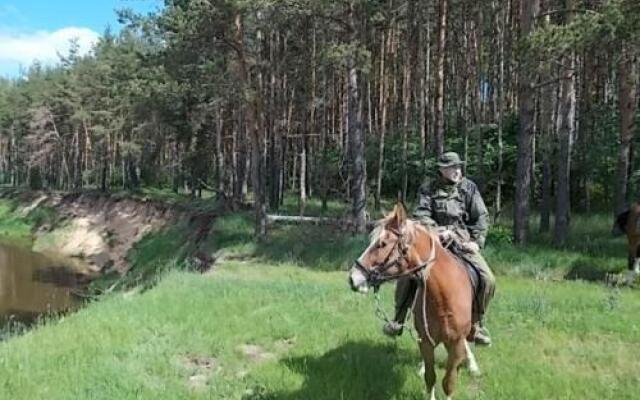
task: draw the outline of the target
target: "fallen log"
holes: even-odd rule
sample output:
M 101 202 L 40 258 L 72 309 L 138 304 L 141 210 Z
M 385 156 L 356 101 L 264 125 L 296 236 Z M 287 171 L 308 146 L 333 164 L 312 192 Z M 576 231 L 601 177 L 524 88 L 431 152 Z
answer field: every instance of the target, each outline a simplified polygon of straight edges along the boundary
M 309 223 L 319 225 L 339 225 L 344 224 L 345 221 L 334 218 L 322 217 L 296 216 L 274 215 L 269 214 L 267 217 L 268 223 L 288 223 L 292 224 L 305 223 Z
M 337 226 L 338 227 L 348 228 L 352 226 L 352 222 L 350 219 L 342 218 L 319 217 L 303 216 L 291 216 L 267 214 L 267 222 L 270 224 L 278 223 L 287 224 L 302 224 L 325 225 Z M 367 228 L 374 228 L 377 222 L 377 221 L 367 221 Z

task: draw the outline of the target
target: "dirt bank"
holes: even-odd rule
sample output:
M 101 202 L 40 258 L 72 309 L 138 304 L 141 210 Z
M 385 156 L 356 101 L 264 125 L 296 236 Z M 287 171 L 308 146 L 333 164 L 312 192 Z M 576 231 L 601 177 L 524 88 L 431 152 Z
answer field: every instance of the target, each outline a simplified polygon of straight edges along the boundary
M 2 191 L 0 196 L 16 201 L 19 205 L 18 212 L 25 217 L 37 217 L 37 226 L 34 232 L 34 250 L 61 254 L 66 256 L 84 258 L 93 270 L 104 272 L 114 269 L 123 274 L 128 268 L 127 255 L 134 245 L 147 235 L 179 222 L 189 223 L 189 237 L 175 240 L 191 240 L 193 250 L 191 255 L 201 268 L 206 268 L 211 261 L 211 256 L 196 245 L 205 240 L 211 228 L 215 213 L 145 198 L 92 192 L 73 194 L 38 192 Z

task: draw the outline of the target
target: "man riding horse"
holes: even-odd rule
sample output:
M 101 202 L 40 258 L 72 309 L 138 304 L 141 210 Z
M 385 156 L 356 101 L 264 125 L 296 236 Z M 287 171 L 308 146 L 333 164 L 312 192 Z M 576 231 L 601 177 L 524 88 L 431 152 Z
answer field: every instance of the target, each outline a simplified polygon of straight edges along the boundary
M 477 344 L 490 345 L 491 339 L 483 324 L 483 318 L 488 305 L 494 294 L 495 286 L 495 278 L 487 263 L 480 253 L 480 248 L 484 247 L 488 226 L 488 212 L 476 184 L 463 176 L 462 169 L 463 162 L 456 152 L 447 152 L 440 156 L 437 163 L 440 172 L 435 182 L 423 184 L 419 191 L 419 201 L 413 215 L 416 220 L 423 225 L 437 229 L 440 240 L 446 247 L 457 250 L 465 260 L 473 264 L 481 281 L 479 286 L 481 291 L 478 296 L 473 318 L 474 324 L 474 340 Z M 406 316 L 418 286 L 414 277 L 405 277 L 397 281 L 395 297 L 396 311 L 394 320 L 384 325 L 383 332 L 389 336 L 401 336 Z

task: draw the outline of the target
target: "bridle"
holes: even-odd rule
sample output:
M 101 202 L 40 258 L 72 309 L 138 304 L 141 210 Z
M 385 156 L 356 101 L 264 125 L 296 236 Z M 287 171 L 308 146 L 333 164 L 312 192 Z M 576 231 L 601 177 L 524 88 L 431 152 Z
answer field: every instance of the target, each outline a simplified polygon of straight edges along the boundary
M 408 249 L 408 245 L 403 239 L 403 233 L 395 229 L 386 229 L 392 232 L 397 238 L 396 242 L 387 255 L 383 262 L 369 269 L 365 268 L 357 258 L 354 262 L 355 267 L 365 276 L 367 283 L 373 286 L 376 300 L 376 314 L 388 323 L 390 321 L 380 304 L 380 300 L 378 296 L 378 291 L 381 284 L 390 281 L 399 279 L 428 269 L 435 263 L 436 257 L 435 249 L 436 245 L 435 240 L 432 234 L 429 235 L 431 242 L 431 248 L 429 256 L 427 260 L 410 269 L 399 274 L 387 274 L 386 272 L 391 268 L 395 266 L 399 266 L 401 262 L 406 260 Z M 426 309 L 427 294 L 426 289 L 426 281 L 422 280 L 423 296 L 422 307 L 423 325 L 426 337 L 433 347 L 437 346 L 429 331 Z M 417 289 L 413 299 L 412 309 L 415 309 L 416 304 L 418 297 Z M 392 256 L 397 250 L 398 256 L 392 259 Z
M 393 267 L 400 266 L 402 261 L 406 261 L 408 246 L 404 239 L 403 233 L 395 229 L 385 228 L 397 237 L 396 242 L 387 255 L 382 263 L 368 269 L 362 265 L 357 258 L 354 262 L 354 266 L 364 275 L 367 282 L 377 291 L 381 284 L 390 281 L 396 280 L 406 276 L 412 275 L 428 268 L 435 262 L 435 241 L 432 235 L 430 235 L 431 245 L 431 249 L 430 254 L 427 260 L 399 274 L 388 274 L 387 271 Z M 394 258 L 391 257 L 397 252 L 398 256 Z

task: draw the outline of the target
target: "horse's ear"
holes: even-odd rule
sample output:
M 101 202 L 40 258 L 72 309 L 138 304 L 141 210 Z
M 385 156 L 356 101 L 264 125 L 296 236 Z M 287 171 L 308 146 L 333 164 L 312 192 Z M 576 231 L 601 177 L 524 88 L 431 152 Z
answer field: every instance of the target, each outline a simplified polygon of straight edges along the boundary
M 394 216 L 393 220 L 395 227 L 399 229 L 400 228 L 406 223 L 407 217 L 407 213 L 405 208 L 402 202 L 398 201 L 394 209 Z
M 397 198 L 397 202 L 396 200 L 397 205 L 402 207 L 405 211 L 405 216 L 406 214 L 407 207 L 406 207 L 402 193 L 402 191 L 398 191 Z
M 405 210 L 405 214 L 406 216 L 407 212 L 408 209 L 404 201 L 405 200 L 399 200 L 399 202 L 404 210 Z

